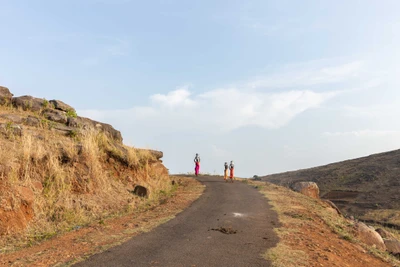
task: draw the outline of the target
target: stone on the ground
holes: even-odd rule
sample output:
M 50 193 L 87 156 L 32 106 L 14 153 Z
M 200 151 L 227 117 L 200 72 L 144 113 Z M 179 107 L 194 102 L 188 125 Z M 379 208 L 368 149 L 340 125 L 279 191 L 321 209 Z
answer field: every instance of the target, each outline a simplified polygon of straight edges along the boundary
M 63 111 L 51 109 L 47 109 L 43 111 L 43 116 L 47 119 L 55 122 L 64 124 L 67 123 L 68 119 L 66 115 Z
M 72 117 L 68 117 L 67 126 L 76 128 L 79 127 L 79 123 L 77 118 Z
M 13 95 L 9 90 L 7 87 L 0 86 L 0 105 L 5 105 L 3 104 L 11 103 L 11 102 Z
M 26 125 L 35 127 L 39 127 L 40 125 L 40 119 L 36 117 L 32 116 L 28 116 L 28 118 L 26 118 L 25 123 Z
M 254 180 L 260 181 L 261 179 L 258 175 L 254 175 L 253 177 L 253 181 Z
M 384 239 L 384 242 L 388 252 L 394 255 L 400 255 L 400 241 L 395 239 Z
M 23 128 L 20 125 L 11 123 L 0 123 L 0 132 L 7 136 L 11 134 L 11 135 L 18 136 L 22 136 L 23 132 Z
M 382 251 L 386 251 L 386 247 L 384 241 L 378 232 L 377 232 L 373 229 L 369 227 L 365 224 L 361 222 L 359 222 L 355 224 L 354 228 L 356 232 L 357 237 L 363 242 L 368 245 L 373 246 Z
M 136 185 L 132 193 L 138 196 L 142 197 L 146 197 L 148 196 L 148 192 L 147 188 L 143 187 L 144 186 Z
M 19 123 L 23 123 L 23 122 L 25 118 L 15 114 L 4 114 L 0 115 L 0 117 L 8 121 L 8 122 Z
M 377 230 L 376 228 L 376 232 L 378 232 L 384 240 L 385 238 L 388 239 L 393 239 L 395 238 L 393 234 L 387 231 L 382 228 L 378 228 Z
M 291 189 L 304 195 L 317 199 L 319 199 L 319 188 L 317 184 L 313 182 L 297 182 L 291 186 Z
M 49 102 L 54 105 L 54 107 L 55 109 L 67 112 L 71 111 L 72 112 L 76 113 L 76 110 L 74 108 L 67 104 L 59 100 L 50 100 Z

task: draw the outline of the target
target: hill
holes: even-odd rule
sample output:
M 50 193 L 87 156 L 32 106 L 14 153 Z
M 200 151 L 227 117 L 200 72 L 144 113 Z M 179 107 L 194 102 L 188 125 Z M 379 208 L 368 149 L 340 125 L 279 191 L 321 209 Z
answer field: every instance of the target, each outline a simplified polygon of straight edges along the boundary
M 371 155 L 366 157 L 335 163 L 319 167 L 270 175 L 262 177 L 262 180 L 289 187 L 294 183 L 300 181 L 312 181 L 317 183 L 320 188 L 320 194 L 322 198 L 332 200 L 345 214 L 354 216 L 367 221 L 375 221 L 393 226 L 400 227 L 400 150 L 396 150 L 389 152 Z
M 167 170 L 161 162 L 162 152 L 135 148 L 124 145 L 121 133 L 110 125 L 78 116 L 74 108 L 58 100 L 49 100 L 28 96 L 14 97 L 7 88 L 0 86 L 0 247 L 7 248 L 16 244 L 27 244 L 59 234 L 117 214 L 123 214 L 135 209 L 143 203 L 155 201 L 173 189 Z M 138 196 L 138 188 L 141 188 L 142 197 Z

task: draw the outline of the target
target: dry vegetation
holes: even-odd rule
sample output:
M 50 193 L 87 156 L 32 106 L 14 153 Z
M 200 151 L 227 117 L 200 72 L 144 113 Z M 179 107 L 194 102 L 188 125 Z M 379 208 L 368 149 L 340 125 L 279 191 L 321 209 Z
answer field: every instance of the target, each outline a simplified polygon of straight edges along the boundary
M 170 177 L 176 182 L 172 191 L 167 199 L 160 198 L 158 202 L 142 199 L 134 211 L 124 216 L 120 216 L 106 219 L 102 221 L 94 222 L 89 225 L 42 242 L 38 245 L 0 255 L 0 266 L 63 266 L 69 266 L 77 262 L 82 261 L 94 254 L 102 252 L 114 246 L 118 245 L 139 234 L 150 231 L 159 225 L 173 218 L 202 194 L 204 186 L 194 179 L 181 177 Z
M 5 251 L 41 240 L 55 235 L 114 215 L 127 213 L 135 209 L 141 200 L 131 193 L 135 185 L 145 186 L 149 191 L 148 202 L 157 201 L 167 195 L 173 188 L 166 169 L 148 150 L 138 149 L 119 144 L 100 131 L 82 129 L 65 135 L 54 129 L 54 123 L 46 120 L 37 113 L 23 111 L 9 107 L 0 107 L 0 115 L 4 114 L 13 115 L 28 114 L 41 120 L 40 127 L 23 126 L 23 135 L 15 134 L 13 123 L 4 118 L 0 118 L 0 122 L 7 125 L 0 136 L 0 247 Z
M 332 200 L 340 209 L 343 213 L 370 221 L 376 221 L 386 224 L 392 224 L 397 225 L 400 229 L 400 181 L 399 177 L 400 163 L 400 150 L 397 150 L 388 152 L 377 154 L 366 157 L 340 162 L 313 168 L 270 175 L 261 178 L 264 180 L 276 184 L 287 186 L 298 181 L 309 181 L 316 182 L 320 189 L 322 197 Z
M 275 229 L 280 239 L 279 245 L 265 253 L 265 257 L 272 262 L 272 266 L 278 267 L 303 266 L 349 266 L 353 267 L 357 266 L 361 267 L 368 266 L 400 266 L 400 261 L 394 257 L 385 252 L 381 252 L 360 242 L 356 237 L 353 228 L 354 221 L 351 221 L 337 214 L 335 210 L 320 200 L 316 200 L 294 192 L 283 187 L 263 182 L 257 182 L 251 181 L 250 184 L 259 188 L 262 193 L 265 194 L 273 208 L 278 214 L 281 225 Z M 399 234 L 398 231 L 392 229 L 389 231 Z
M 393 210 L 380 209 L 376 210 L 371 210 L 369 211 L 365 214 L 359 217 L 362 220 L 374 222 L 378 222 L 381 224 L 389 226 L 394 226 L 400 230 L 400 211 L 398 210 Z

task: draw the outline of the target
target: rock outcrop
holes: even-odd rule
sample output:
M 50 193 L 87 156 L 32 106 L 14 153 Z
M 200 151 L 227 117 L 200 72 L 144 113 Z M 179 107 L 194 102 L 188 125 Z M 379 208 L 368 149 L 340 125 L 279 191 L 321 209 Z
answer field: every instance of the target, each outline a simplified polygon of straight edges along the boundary
M 13 114 L 2 114 L 1 116 L 0 114 L 0 118 L 4 118 L 5 119 L 9 122 L 18 123 L 23 123 L 25 119 L 25 118 L 19 115 Z
M 8 103 L 11 103 L 11 98 L 12 100 L 13 95 L 9 90 L 8 88 L 0 86 L 0 105 L 4 105 Z
M 304 195 L 317 199 L 319 199 L 319 189 L 317 184 L 313 182 L 296 182 L 298 183 L 294 183 L 291 187 L 291 189 Z
M 120 132 L 108 124 L 77 116 L 76 111 L 73 107 L 59 100 L 48 100 L 27 95 L 16 97 L 5 87 L 0 87 L 0 139 L 1 143 L 0 182 L 0 235 L 18 235 L 21 240 L 25 238 L 27 226 L 41 233 L 41 229 L 56 229 L 60 231 L 76 223 L 75 217 L 83 213 L 86 219 L 92 221 L 104 216 L 136 207 L 137 196 L 148 197 L 153 201 L 152 196 L 158 197 L 157 192 L 172 189 L 168 171 L 162 163 L 163 153 L 159 151 L 135 148 L 124 145 Z M 66 217 L 73 218 L 67 222 Z
M 394 255 L 399 256 L 400 256 L 400 241 L 399 241 L 395 239 L 384 239 L 384 243 L 386 247 L 388 252 Z
M 354 225 L 355 233 L 356 231 L 356 236 L 363 242 L 368 245 L 373 246 L 382 251 L 385 251 L 386 249 L 385 243 L 381 236 L 372 228 L 361 222 L 359 222 Z
M 22 136 L 23 132 L 23 128 L 20 125 L 11 123 L 0 123 L 0 132 L 5 135 L 9 137 L 10 135 L 17 136 Z
M 380 234 L 383 239 L 393 239 L 395 238 L 393 234 L 381 228 L 377 228 L 376 231 L 377 232 Z
M 47 108 L 49 109 L 44 110 L 43 112 L 43 116 L 47 119 L 51 121 L 63 124 L 66 124 L 68 120 L 67 115 L 63 111 Z
M 55 109 L 60 110 L 66 112 L 74 112 L 75 114 L 76 110 L 74 108 L 67 104 L 59 100 L 50 100 L 49 102 L 53 105 Z
M 24 95 L 26 96 L 14 97 L 12 99 L 12 104 L 17 108 L 21 108 L 26 111 L 26 110 L 30 110 L 35 112 L 40 111 L 41 111 L 41 109 L 45 107 L 45 103 L 46 103 L 44 99 L 36 98 L 28 95 Z
M 43 115 L 44 121 L 39 118 L 34 117 L 30 115 L 26 117 L 14 114 L 2 114 L 0 117 L 5 118 L 7 121 L 20 124 L 25 124 L 29 126 L 36 127 L 47 123 L 46 120 L 56 123 L 56 125 L 51 124 L 51 127 L 57 130 L 64 132 L 68 134 L 73 131 L 88 130 L 94 130 L 104 132 L 109 137 L 121 144 L 123 140 L 120 132 L 108 124 L 77 116 L 76 111 L 73 107 L 59 100 L 52 100 L 48 101 L 44 99 L 38 98 L 28 95 L 16 97 L 13 97 L 8 88 L 0 86 L 0 105 L 7 103 L 11 103 L 15 108 L 19 108 L 25 111 L 32 111 L 37 113 L 39 117 Z M 162 157 L 162 153 L 157 151 L 152 152 L 158 159 Z

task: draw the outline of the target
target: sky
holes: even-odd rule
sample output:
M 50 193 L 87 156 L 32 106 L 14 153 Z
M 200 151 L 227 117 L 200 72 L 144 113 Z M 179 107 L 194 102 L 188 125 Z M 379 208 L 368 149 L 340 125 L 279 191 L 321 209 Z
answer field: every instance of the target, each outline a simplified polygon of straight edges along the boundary
M 122 0 L 0 0 L 0 85 L 8 87 L 15 96 L 30 95 L 41 98 L 62 100 L 77 109 L 78 115 L 109 123 L 122 132 L 125 144 L 136 147 L 157 149 L 164 152 L 163 162 L 172 174 L 194 172 L 193 158 L 197 152 L 201 158 L 201 173 L 222 174 L 224 162 L 234 160 L 237 176 L 249 177 L 306 168 L 400 148 L 400 91 L 399 87 L 400 59 L 400 0 L 277 1 L 257 0 L 236 1 L 232 0 L 150 0 L 146 1 Z

